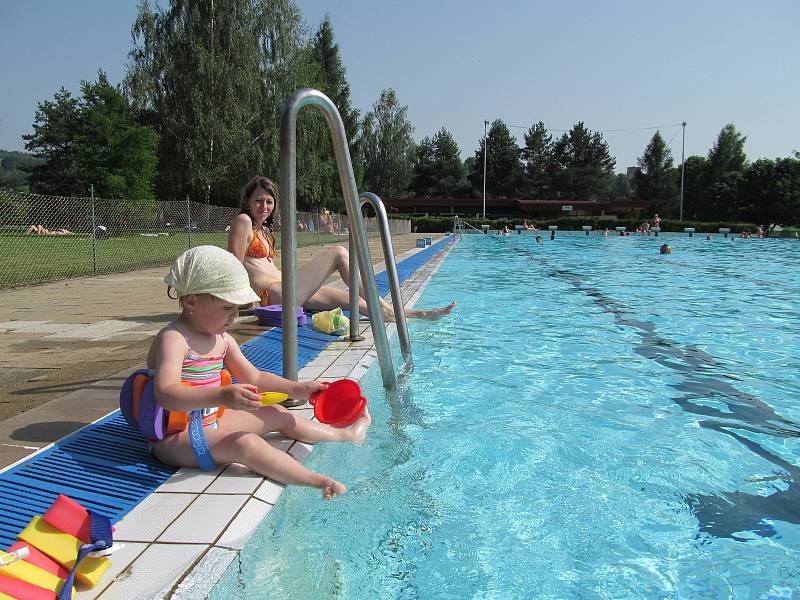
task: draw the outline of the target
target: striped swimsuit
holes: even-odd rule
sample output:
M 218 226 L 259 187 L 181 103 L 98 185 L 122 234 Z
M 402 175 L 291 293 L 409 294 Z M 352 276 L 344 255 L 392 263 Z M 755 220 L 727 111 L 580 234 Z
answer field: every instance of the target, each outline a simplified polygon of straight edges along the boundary
M 221 372 L 228 347 L 228 339 L 222 335 L 225 346 L 221 356 L 203 357 L 189 349 L 183 362 L 181 374 L 181 384 L 192 387 L 221 387 Z M 202 409 L 203 427 L 217 428 L 217 419 L 219 415 L 219 406 Z

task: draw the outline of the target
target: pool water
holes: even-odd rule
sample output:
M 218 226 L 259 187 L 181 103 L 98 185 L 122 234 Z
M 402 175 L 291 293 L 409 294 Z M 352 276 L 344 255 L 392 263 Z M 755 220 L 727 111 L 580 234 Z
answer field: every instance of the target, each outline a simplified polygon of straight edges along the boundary
M 306 464 L 346 482 L 349 493 L 326 504 L 315 490 L 290 487 L 213 592 L 212 598 L 466 598 L 789 597 L 800 589 L 800 246 L 793 240 L 750 240 L 678 236 L 628 237 L 562 234 L 537 246 L 531 236 L 467 236 L 455 246 L 417 303 L 422 307 L 458 300 L 457 313 L 438 322 L 410 322 L 415 364 L 395 395 L 386 395 L 376 366 L 363 382 L 374 420 L 366 446 L 318 445 Z M 657 247 L 668 240 L 674 253 L 660 256 Z

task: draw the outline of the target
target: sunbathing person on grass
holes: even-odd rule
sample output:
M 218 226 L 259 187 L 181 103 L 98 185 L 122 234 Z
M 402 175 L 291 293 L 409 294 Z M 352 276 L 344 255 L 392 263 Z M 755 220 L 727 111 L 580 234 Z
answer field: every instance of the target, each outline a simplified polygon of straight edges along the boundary
M 32 224 L 27 229 L 25 233 L 29 235 L 52 236 L 59 236 L 74 235 L 74 233 L 64 228 L 60 228 L 52 230 L 46 228 L 40 224 Z
M 282 302 L 281 273 L 274 261 L 275 256 L 273 231 L 278 193 L 276 185 L 268 178 L 256 176 L 244 187 L 241 194 L 240 213 L 232 221 L 228 239 L 228 248 L 244 265 L 249 275 L 251 287 L 258 294 L 262 307 Z M 345 283 L 350 282 L 349 253 L 344 247 L 337 246 L 326 251 L 307 264 L 299 266 L 296 273 L 297 303 L 309 310 L 328 310 L 338 307 L 349 309 L 349 291 L 324 285 L 328 277 L 337 272 Z M 405 311 L 405 316 L 433 320 L 451 313 L 455 306 L 453 302 L 446 306 L 427 310 L 409 309 Z M 395 317 L 392 305 L 380 299 L 384 321 L 395 322 Z M 358 305 L 360 313 L 369 316 L 369 309 L 363 297 Z

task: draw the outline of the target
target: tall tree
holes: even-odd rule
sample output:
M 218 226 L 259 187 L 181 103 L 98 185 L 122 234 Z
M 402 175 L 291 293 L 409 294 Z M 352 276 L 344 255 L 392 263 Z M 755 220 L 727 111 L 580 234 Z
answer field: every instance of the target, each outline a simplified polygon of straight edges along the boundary
M 745 170 L 741 187 L 739 215 L 741 219 L 766 225 L 770 223 L 789 224 L 800 224 L 800 159 L 788 158 L 768 159 L 759 159 L 748 166 Z
M 516 141 L 503 121 L 497 118 L 492 124 L 485 139 L 480 140 L 479 147 L 475 153 L 475 161 L 469 178 L 475 190 L 482 190 L 483 184 L 484 148 L 486 148 L 486 191 L 487 197 L 514 197 L 518 196 L 522 175 L 522 166 L 520 162 L 520 149 Z
M 730 171 L 743 172 L 747 162 L 744 150 L 744 145 L 747 138 L 737 131 L 733 124 L 728 124 L 720 131 L 714 145 L 708 153 L 708 174 L 712 181 L 723 174 Z
M 435 151 L 434 142 L 431 137 L 425 136 L 415 148 L 414 157 L 414 164 L 409 189 L 415 195 L 421 197 L 429 197 L 433 196 L 436 185 L 435 164 Z
M 694 220 L 703 220 L 706 216 L 707 208 L 705 195 L 707 164 L 705 157 L 699 156 L 690 156 L 685 159 L 684 166 L 684 208 L 683 213 L 685 219 Z
M 713 220 L 729 220 L 737 218 L 739 211 L 740 187 L 743 182 L 743 173 L 747 163 L 744 147 L 746 137 L 737 132 L 734 124 L 727 124 L 720 132 L 714 145 L 709 151 L 707 161 L 705 197 L 706 196 L 705 218 Z
M 345 68 L 339 52 L 330 18 L 326 15 L 314 37 L 313 44 L 313 52 L 320 68 L 321 89 L 335 104 L 342 118 L 352 157 L 358 155 L 359 133 L 359 111 L 352 107 L 350 96 L 350 87 L 347 81 Z M 324 180 L 322 184 L 323 197 L 331 200 L 330 207 L 340 209 L 344 206 L 339 177 L 329 133 L 325 126 L 318 150 L 325 168 Z M 360 189 L 363 179 L 363 167 L 357 160 L 353 164 L 357 184 Z
M 553 145 L 552 138 L 541 120 L 528 130 L 524 136 L 525 145 L 522 149 L 522 157 L 525 162 L 525 173 L 524 194 L 537 198 L 545 198 L 549 197 L 551 185 L 551 169 Z
M 644 153 L 638 160 L 639 169 L 635 175 L 637 195 L 638 198 L 649 202 L 651 211 L 671 216 L 676 216 L 676 195 L 675 176 L 671 152 L 660 132 L 656 131 L 645 149 Z
M 71 196 L 76 195 L 85 195 L 85 183 L 79 170 L 77 141 L 81 118 L 78 98 L 74 98 L 69 91 L 62 87 L 55 95 L 52 101 L 46 100 L 38 104 L 32 133 L 21 136 L 26 142 L 26 149 L 35 156 L 46 160 L 46 163 L 31 168 L 30 185 L 32 190 L 43 194 Z
M 464 173 L 460 156 L 460 150 L 457 143 L 452 135 L 446 128 L 442 128 L 433 138 L 434 154 L 434 165 L 436 182 L 434 192 L 438 196 L 451 197 L 462 194 L 465 184 Z
M 413 168 L 414 152 L 414 143 L 412 138 L 413 128 L 407 117 L 407 106 L 401 106 L 393 89 L 388 89 L 382 91 L 372 110 L 367 113 L 362 124 L 362 139 L 361 150 L 365 173 L 365 188 L 389 198 L 407 194 Z
M 612 173 L 616 162 L 611 156 L 607 144 L 599 132 L 593 132 L 586 128 L 583 122 L 578 122 L 569 132 L 564 134 L 553 144 L 553 186 L 556 193 L 573 199 L 587 199 L 600 195 L 603 189 L 603 181 Z
M 410 186 L 413 193 L 420 196 L 454 197 L 467 193 L 463 164 L 460 158 L 460 150 L 457 143 L 450 132 L 444 127 L 432 137 L 425 137 L 416 148 L 414 169 Z
M 153 199 L 153 184 L 156 173 L 156 152 L 158 137 L 153 129 L 138 123 L 127 101 L 120 90 L 110 85 L 105 74 L 101 70 L 96 83 L 82 82 L 81 86 L 83 95 L 81 106 L 82 125 L 81 130 L 79 160 L 84 176 L 94 183 L 97 195 L 101 197 L 123 199 L 139 202 Z
M 46 101 L 39 106 L 33 134 L 24 136 L 28 150 L 48 161 L 34 168 L 31 181 L 32 190 L 48 194 L 86 196 L 90 184 L 94 185 L 97 196 L 135 201 L 151 200 L 153 196 L 153 181 L 155 174 L 157 135 L 151 128 L 138 123 L 129 105 L 119 90 L 109 84 L 105 73 L 99 71 L 97 83 L 81 82 L 82 98 L 73 98 L 62 88 L 55 96 L 55 102 Z
M 193 199 L 218 203 L 235 200 L 235 188 L 264 160 L 254 142 L 264 127 L 260 119 L 264 98 L 263 61 L 265 50 L 261 4 L 248 0 L 173 0 L 167 8 L 152 7 L 144 0 L 132 30 L 134 45 L 126 79 L 126 89 L 136 108 L 153 116 L 161 136 L 159 189 L 162 196 L 174 199 L 188 194 Z

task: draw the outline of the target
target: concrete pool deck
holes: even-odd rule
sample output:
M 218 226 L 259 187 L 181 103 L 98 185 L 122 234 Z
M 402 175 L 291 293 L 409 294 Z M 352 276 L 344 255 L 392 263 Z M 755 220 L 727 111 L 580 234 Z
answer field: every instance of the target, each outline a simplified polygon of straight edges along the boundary
M 94 342 L 94 379 L 88 386 L 70 391 L 77 381 L 63 386 L 60 397 L 0 422 L 0 457 L 5 467 L 116 409 L 120 383 L 140 363 L 152 335 L 174 316 L 174 301 L 162 299 L 164 266 L 139 272 L 79 280 L 90 285 L 76 286 L 73 280 L 7 292 L 24 292 L 14 299 L 24 314 L 7 319 L 14 303 L 6 302 L 0 315 L 0 329 L 7 334 L 48 340 L 43 347 L 31 341 L 32 355 L 48 354 L 51 360 L 59 358 L 58 345 L 68 340 L 80 349 Z M 237 464 L 206 473 L 193 469 L 182 469 L 116 524 L 115 539 L 125 544 L 125 548 L 112 556 L 112 566 L 95 589 L 79 593 L 76 598 L 106 598 L 151 597 L 204 598 L 281 495 L 282 486 L 247 471 Z M 376 356 L 368 323 L 361 324 L 366 340 L 356 343 L 334 341 L 300 372 L 300 379 L 334 380 L 344 377 L 360 379 Z M 76 317 L 70 324 L 32 318 L 39 314 L 32 308 L 37 297 L 46 296 L 52 304 L 58 305 L 58 286 L 68 287 L 84 287 L 85 303 L 70 296 L 65 315 Z M 413 306 L 445 253 L 438 254 L 404 281 L 403 292 L 407 307 Z M 274 436 L 270 442 L 301 461 L 309 455 L 312 446 Z M 18 337 L 4 345 L 13 352 L 0 353 L 0 364 L 26 368 L 18 350 L 22 342 Z M 398 261 L 415 252 L 416 233 L 393 240 Z M 241 343 L 265 331 L 252 323 L 253 317 L 244 319 L 233 333 Z M 116 368 L 116 360 L 133 353 L 124 368 Z M 295 409 L 307 416 L 314 414 L 308 405 Z M 112 370 L 109 377 L 97 377 L 99 369 Z M 112 340 L 118 347 L 111 351 L 105 343 Z M 35 366 L 43 363 L 30 363 L 28 368 L 57 368 Z M 371 248 L 373 258 L 382 254 L 375 248 Z M 104 289 L 114 301 L 109 303 L 103 294 Z M 306 251 L 304 258 L 309 261 L 313 254 Z M 133 325 L 126 328 L 110 321 Z M 117 310 L 116 320 L 108 311 Z M 58 384 L 46 387 L 59 390 Z

